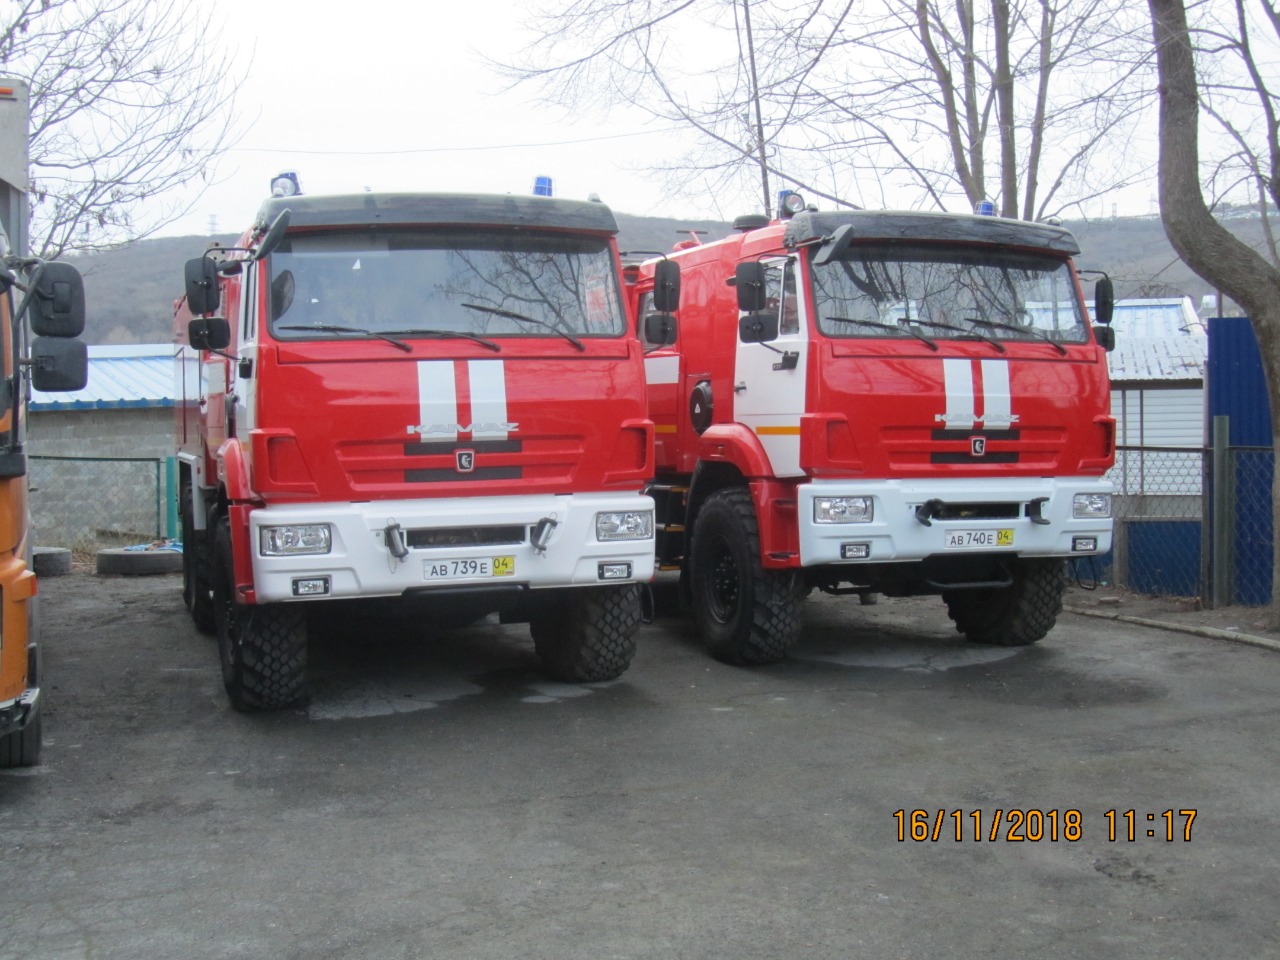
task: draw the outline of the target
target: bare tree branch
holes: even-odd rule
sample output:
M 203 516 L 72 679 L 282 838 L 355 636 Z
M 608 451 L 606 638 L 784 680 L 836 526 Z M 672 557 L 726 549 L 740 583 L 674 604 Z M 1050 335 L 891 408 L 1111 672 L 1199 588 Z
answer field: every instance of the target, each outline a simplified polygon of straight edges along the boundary
M 7 19 L 0 22 L 0 72 L 26 80 L 31 89 L 31 232 L 33 252 L 45 257 L 112 246 L 149 235 L 187 212 L 185 205 L 155 203 L 173 188 L 212 178 L 214 160 L 236 139 L 225 93 L 230 68 L 223 59 L 209 56 L 205 21 L 201 9 L 133 0 L 25 0 L 9 6 Z

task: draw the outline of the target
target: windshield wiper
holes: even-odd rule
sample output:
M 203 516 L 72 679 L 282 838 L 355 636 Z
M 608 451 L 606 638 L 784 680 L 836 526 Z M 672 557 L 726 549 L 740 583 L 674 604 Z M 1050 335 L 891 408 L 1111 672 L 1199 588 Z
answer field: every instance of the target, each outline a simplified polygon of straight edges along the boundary
M 382 340 L 389 343 L 406 352 L 412 352 L 412 348 L 409 344 L 383 333 L 362 328 L 337 325 L 321 324 L 309 324 L 307 325 L 280 325 L 275 329 L 282 330 L 311 331 L 333 333 L 349 333 Z
M 581 352 L 586 349 L 584 344 L 577 338 L 553 324 L 546 321 L 503 309 L 479 304 L 467 303 L 461 303 L 462 307 L 518 321 L 532 323 L 551 330 L 565 339 Z
M 405 336 L 415 336 L 439 339 L 460 338 L 469 340 L 479 344 L 495 352 L 501 351 L 501 346 L 495 342 L 469 332 L 427 328 L 407 328 L 387 331 L 387 333 Z
M 939 348 L 936 342 L 913 327 L 885 323 L 867 319 L 857 319 L 838 316 L 826 316 L 822 319 L 826 321 L 848 323 L 866 326 L 894 333 L 907 332 L 927 345 L 931 349 L 937 352 Z
M 989 320 L 982 318 L 965 318 L 966 322 L 978 325 L 1010 331 L 1040 339 L 1054 346 L 1062 356 L 1069 352 L 1058 342 L 1039 331 L 1030 328 L 1009 323 Z
M 951 323 L 921 319 L 918 322 L 931 328 L 953 331 L 960 335 L 959 339 L 978 339 L 989 344 L 1001 353 L 1007 352 L 1003 344 L 994 338 Z

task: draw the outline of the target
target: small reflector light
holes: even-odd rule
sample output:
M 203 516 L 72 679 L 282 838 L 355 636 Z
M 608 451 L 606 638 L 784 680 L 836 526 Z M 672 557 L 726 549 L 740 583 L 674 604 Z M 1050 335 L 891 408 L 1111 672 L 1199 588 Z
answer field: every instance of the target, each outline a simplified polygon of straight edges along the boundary
M 598 579 L 603 580 L 623 580 L 631 578 L 631 564 L 628 562 L 613 562 L 611 563 L 600 563 L 598 566 Z
M 1072 544 L 1072 548 L 1073 552 L 1096 552 L 1097 548 L 1098 542 L 1096 537 L 1073 537 Z
M 867 559 L 870 555 L 870 543 L 862 542 L 857 543 L 847 543 L 841 544 L 841 555 L 842 559 Z
M 15 88 L 9 87 L 0 87 L 0 96 L 7 97 L 13 97 L 15 94 Z

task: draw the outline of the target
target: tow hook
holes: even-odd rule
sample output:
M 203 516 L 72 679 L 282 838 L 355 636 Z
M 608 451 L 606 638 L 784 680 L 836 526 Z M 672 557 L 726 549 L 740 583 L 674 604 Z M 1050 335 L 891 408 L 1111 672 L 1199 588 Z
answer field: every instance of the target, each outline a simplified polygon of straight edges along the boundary
M 550 517 L 543 517 L 537 523 L 530 536 L 530 543 L 537 554 L 544 554 L 553 531 L 558 525 L 558 521 Z
M 931 499 L 920 505 L 915 509 L 915 518 L 923 525 L 927 527 L 932 525 L 932 518 L 939 515 L 940 512 L 945 506 L 944 500 L 936 499 Z
M 397 560 L 404 560 L 409 554 L 409 549 L 405 542 L 402 529 L 400 523 L 392 522 L 384 530 L 384 541 L 389 551 Z

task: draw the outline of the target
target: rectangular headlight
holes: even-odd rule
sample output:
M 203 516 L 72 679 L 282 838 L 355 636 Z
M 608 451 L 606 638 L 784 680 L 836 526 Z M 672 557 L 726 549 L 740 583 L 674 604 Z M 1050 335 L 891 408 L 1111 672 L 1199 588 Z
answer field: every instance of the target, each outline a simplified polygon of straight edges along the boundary
M 260 528 L 260 552 L 262 556 L 287 556 L 328 554 L 331 549 L 331 529 L 329 524 L 307 524 L 264 527 Z
M 1089 493 L 1085 494 L 1076 494 L 1073 498 L 1073 519 L 1103 519 L 1112 517 L 1112 498 L 1110 494 L 1100 493 Z
M 602 512 L 595 515 L 596 540 L 605 542 L 649 539 L 653 537 L 653 511 Z
M 858 496 L 854 497 L 818 497 L 814 499 L 814 522 L 821 524 L 859 523 L 868 523 L 874 520 L 873 498 L 868 496 Z

